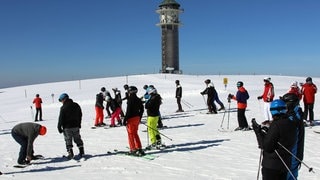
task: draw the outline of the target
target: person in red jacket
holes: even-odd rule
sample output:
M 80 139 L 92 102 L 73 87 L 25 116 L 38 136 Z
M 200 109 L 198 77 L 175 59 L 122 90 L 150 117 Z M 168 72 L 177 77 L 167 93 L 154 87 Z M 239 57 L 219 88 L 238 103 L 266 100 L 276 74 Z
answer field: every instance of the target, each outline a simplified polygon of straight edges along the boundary
M 237 101 L 237 115 L 239 127 L 236 128 L 235 131 L 241 130 L 245 131 L 250 130 L 252 129 L 248 126 L 248 123 L 245 114 L 246 109 L 247 105 L 247 100 L 249 99 L 249 95 L 247 91 L 243 86 L 243 82 L 238 80 L 237 85 L 238 90 L 235 96 L 233 94 L 229 94 L 228 97 L 228 102 L 231 98 L 232 99 Z
M 290 88 L 287 93 L 292 93 L 296 95 L 297 95 L 297 96 L 299 99 L 300 101 L 302 98 L 302 96 L 301 91 L 298 85 L 298 83 L 299 82 L 296 81 L 292 82 L 291 86 L 290 87 Z
M 274 93 L 274 87 L 272 83 L 271 84 L 271 79 L 270 77 L 266 77 L 265 79 L 264 77 L 264 91 L 262 95 L 257 97 L 258 100 L 263 99 L 264 103 L 264 114 L 265 120 L 272 120 L 272 116 L 270 110 L 270 104 L 273 100 L 275 94 Z
M 35 121 L 38 121 L 38 117 L 39 115 L 39 120 L 42 121 L 42 108 L 41 103 L 42 105 L 42 100 L 39 95 L 40 94 L 36 94 L 36 96 L 33 101 L 33 105 L 34 103 L 35 105 L 36 110 Z
M 315 95 L 317 92 L 317 87 L 314 83 L 313 85 L 312 79 L 311 77 L 307 77 L 306 79 L 306 83 L 302 85 L 302 87 L 301 91 L 303 96 L 304 108 L 304 119 L 308 120 L 307 119 L 309 113 L 309 121 L 311 126 L 315 125 L 314 124 L 314 113 L 313 111 L 315 99 Z

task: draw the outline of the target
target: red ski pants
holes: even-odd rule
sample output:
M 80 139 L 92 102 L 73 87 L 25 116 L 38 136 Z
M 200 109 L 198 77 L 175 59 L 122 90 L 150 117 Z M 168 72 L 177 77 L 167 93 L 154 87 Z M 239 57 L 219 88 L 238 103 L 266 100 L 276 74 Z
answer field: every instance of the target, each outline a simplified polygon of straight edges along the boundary
M 140 121 L 140 117 L 138 116 L 134 116 L 136 117 L 129 118 L 127 122 L 127 128 L 128 138 L 129 146 L 131 151 L 135 150 L 143 148 L 142 147 L 141 142 L 138 133 L 138 129 Z
M 95 108 L 96 113 L 95 124 L 93 125 L 98 125 L 103 123 L 104 116 L 103 109 L 104 108 L 96 107 Z

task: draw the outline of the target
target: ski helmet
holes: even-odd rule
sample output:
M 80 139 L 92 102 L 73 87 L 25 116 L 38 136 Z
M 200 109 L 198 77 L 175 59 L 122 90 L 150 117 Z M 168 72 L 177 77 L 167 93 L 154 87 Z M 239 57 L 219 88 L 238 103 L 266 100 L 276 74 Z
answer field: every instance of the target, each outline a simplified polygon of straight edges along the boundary
M 272 101 L 270 105 L 270 111 L 272 115 L 273 116 L 277 115 L 284 114 L 287 112 L 286 104 L 283 100 L 279 99 L 275 99 L 277 100 Z
M 107 88 L 103 87 L 101 89 L 102 92 L 106 91 L 106 89 Z
M 178 80 L 176 80 L 175 83 L 178 84 L 181 82 Z
M 149 85 L 145 85 L 144 84 L 143 89 L 147 90 L 148 86 Z
M 306 80 L 306 82 L 312 82 L 312 78 L 311 77 L 307 77 Z
M 286 104 L 288 109 L 294 109 L 296 105 L 297 106 L 298 105 L 300 100 L 299 101 L 299 97 L 296 94 L 292 93 L 285 93 L 287 94 L 283 95 L 282 99 Z
M 208 84 L 212 81 L 210 79 L 206 79 L 205 82 L 207 84 Z
M 130 94 L 134 94 L 138 92 L 138 89 L 134 86 L 130 86 L 129 88 L 128 86 L 128 91 Z
M 298 87 L 298 82 L 297 81 L 293 81 L 291 85 L 291 87 Z
M 59 103 L 60 102 L 65 99 L 68 99 L 69 97 L 67 93 L 62 93 L 59 98 L 58 101 L 59 99 Z
M 123 86 L 125 90 L 128 90 L 129 86 L 126 84 Z
M 242 87 L 243 86 L 243 82 L 242 81 L 238 81 L 237 83 L 237 87 Z
M 271 80 L 271 78 L 269 77 L 265 77 L 263 80 L 266 82 L 270 82 Z

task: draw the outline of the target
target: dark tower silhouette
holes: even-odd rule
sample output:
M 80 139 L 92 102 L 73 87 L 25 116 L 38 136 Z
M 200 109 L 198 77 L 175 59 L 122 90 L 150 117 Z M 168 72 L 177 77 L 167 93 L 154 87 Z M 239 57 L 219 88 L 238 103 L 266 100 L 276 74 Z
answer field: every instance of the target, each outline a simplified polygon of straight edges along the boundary
M 183 10 L 178 8 L 180 8 L 180 4 L 178 3 L 174 0 L 163 0 L 163 2 L 159 5 L 159 9 L 156 12 L 161 15 L 160 16 L 160 21 L 161 22 L 156 25 L 161 27 L 161 38 L 162 60 L 162 67 L 161 72 L 164 73 L 181 73 L 180 69 L 179 68 L 179 27 L 181 24 L 179 18 L 179 14 L 184 11 Z

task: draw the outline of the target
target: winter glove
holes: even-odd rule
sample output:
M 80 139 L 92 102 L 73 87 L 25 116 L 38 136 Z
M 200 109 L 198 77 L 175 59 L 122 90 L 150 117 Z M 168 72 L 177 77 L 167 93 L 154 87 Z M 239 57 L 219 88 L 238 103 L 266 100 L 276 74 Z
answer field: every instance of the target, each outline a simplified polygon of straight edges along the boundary
M 228 97 L 228 99 L 232 99 L 234 95 L 233 94 L 229 94 Z
M 258 100 L 262 99 L 262 96 L 258 96 L 257 98 Z
M 263 137 L 261 131 L 261 127 L 256 121 L 254 117 L 252 120 L 252 127 L 256 135 L 257 140 L 258 144 L 258 146 L 261 150 L 263 147 Z
M 199 93 L 202 95 L 204 95 L 204 93 L 202 92 Z
M 60 134 L 63 133 L 63 129 L 62 128 L 58 128 L 58 131 Z

